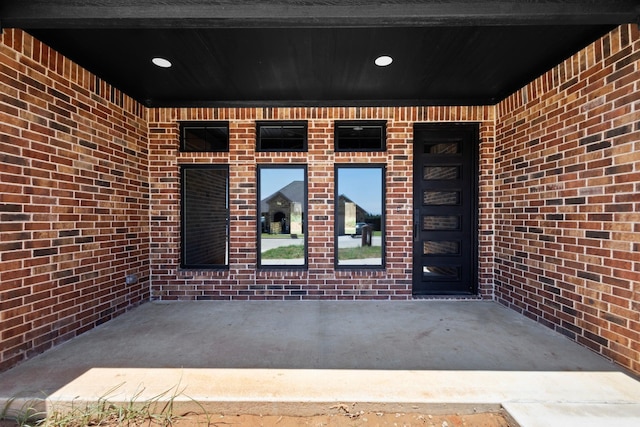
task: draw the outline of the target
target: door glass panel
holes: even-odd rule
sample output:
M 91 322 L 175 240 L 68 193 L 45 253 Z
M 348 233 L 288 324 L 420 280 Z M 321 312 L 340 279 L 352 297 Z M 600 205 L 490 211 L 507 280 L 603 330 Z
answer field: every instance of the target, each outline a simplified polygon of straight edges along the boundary
M 306 182 L 306 167 L 271 167 L 259 166 L 258 172 L 259 186 L 259 249 L 259 266 L 306 266 L 306 242 L 305 217 L 307 201 Z
M 460 252 L 460 243 L 457 241 L 423 241 L 423 255 L 458 255 Z
M 441 166 L 424 166 L 424 172 L 423 179 L 428 180 L 454 180 L 460 178 L 460 168 L 457 166 L 449 166 L 445 167 Z
M 459 142 L 455 141 L 456 142 L 428 142 L 424 144 L 424 154 L 460 154 L 460 146 Z
M 460 230 L 460 217 L 455 215 L 447 216 L 431 215 L 427 215 L 423 217 L 423 230 L 427 231 L 442 230 Z
M 456 266 L 423 266 L 423 276 L 425 280 L 457 280 L 460 275 L 460 267 Z
M 423 195 L 423 204 L 432 206 L 435 205 L 458 205 L 460 200 L 459 192 L 452 191 L 446 192 L 448 191 L 425 191 Z
M 383 240 L 384 210 L 383 206 L 384 194 L 384 166 L 355 167 L 351 166 L 336 166 L 336 173 L 336 234 L 336 266 L 360 266 L 379 267 L 383 265 Z

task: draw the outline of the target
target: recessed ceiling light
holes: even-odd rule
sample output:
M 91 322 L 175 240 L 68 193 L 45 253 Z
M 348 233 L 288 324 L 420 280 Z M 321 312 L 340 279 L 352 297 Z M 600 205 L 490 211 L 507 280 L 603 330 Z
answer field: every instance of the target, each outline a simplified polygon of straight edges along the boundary
M 380 67 L 384 67 L 389 65 L 393 62 L 393 58 L 389 56 L 383 55 L 375 59 L 375 64 Z
M 168 60 L 164 58 L 158 57 L 156 57 L 152 59 L 153 64 L 154 64 L 159 67 L 164 68 L 170 68 L 172 65 L 172 63 Z

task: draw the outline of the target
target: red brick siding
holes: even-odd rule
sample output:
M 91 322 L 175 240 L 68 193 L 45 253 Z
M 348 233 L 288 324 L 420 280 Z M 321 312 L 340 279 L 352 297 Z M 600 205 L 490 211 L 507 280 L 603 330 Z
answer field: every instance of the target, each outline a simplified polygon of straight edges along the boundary
M 637 26 L 623 26 L 526 86 L 496 107 L 164 109 L 148 110 L 19 30 L 3 30 L 0 48 L 0 187 L 0 370 L 92 327 L 147 299 L 291 299 L 314 298 L 345 299 L 410 299 L 411 263 L 412 127 L 415 122 L 475 121 L 481 123 L 480 172 L 480 291 L 640 373 L 639 264 L 640 234 L 639 119 L 639 48 Z M 333 165 L 342 163 L 371 162 L 387 164 L 387 268 L 383 271 L 334 271 L 333 266 Z M 256 271 L 256 167 L 257 163 L 307 163 L 309 170 L 309 271 Z M 179 164 L 218 163 L 230 165 L 231 199 L 231 265 L 229 271 L 179 271 Z M 309 121 L 309 152 L 290 155 L 255 152 L 255 119 L 301 119 Z M 384 153 L 333 153 L 333 121 L 341 119 L 383 119 L 388 121 L 388 150 Z M 178 120 L 230 120 L 232 149 L 226 154 L 178 153 Z M 133 287 L 124 287 L 124 274 L 137 273 L 141 281 Z
M 75 64 L 20 30 L 3 29 L 0 38 L 0 345 L 0 371 L 112 318 L 149 297 L 148 165 L 146 112 L 144 108 Z M 125 285 L 125 274 L 138 274 L 139 282 L 132 286 Z
M 624 25 L 540 77 L 498 105 L 496 121 L 495 184 L 495 243 L 496 297 L 502 303 L 572 338 L 635 372 L 640 372 L 640 215 L 640 40 L 637 25 Z
M 152 298 L 161 299 L 411 299 L 412 239 L 412 154 L 413 124 L 417 122 L 461 121 L 481 122 L 482 155 L 481 192 L 481 295 L 492 297 L 491 214 L 491 158 L 493 151 L 493 107 L 382 107 L 378 108 L 264 108 L 218 109 L 158 109 L 150 111 L 151 258 Z M 335 271 L 334 266 L 334 165 L 342 163 L 381 163 L 387 166 L 386 191 L 386 269 Z M 308 168 L 308 269 L 304 271 L 256 270 L 257 255 L 256 250 L 256 169 L 257 164 L 306 164 Z M 196 163 L 228 164 L 230 169 L 230 271 L 205 271 L 179 270 L 180 225 L 179 208 L 179 165 Z M 355 153 L 333 152 L 333 121 L 346 119 L 387 120 L 387 151 Z M 255 120 L 308 120 L 308 151 L 301 153 L 255 152 Z M 178 124 L 179 120 L 230 120 L 230 151 L 226 153 L 179 153 Z

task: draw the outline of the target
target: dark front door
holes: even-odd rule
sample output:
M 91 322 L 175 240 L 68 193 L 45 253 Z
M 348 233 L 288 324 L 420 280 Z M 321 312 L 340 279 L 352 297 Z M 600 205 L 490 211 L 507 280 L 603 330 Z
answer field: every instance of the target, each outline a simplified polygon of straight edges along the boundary
M 413 295 L 468 295 L 477 293 L 477 191 L 479 130 L 477 124 L 416 124 L 414 128 L 414 212 Z

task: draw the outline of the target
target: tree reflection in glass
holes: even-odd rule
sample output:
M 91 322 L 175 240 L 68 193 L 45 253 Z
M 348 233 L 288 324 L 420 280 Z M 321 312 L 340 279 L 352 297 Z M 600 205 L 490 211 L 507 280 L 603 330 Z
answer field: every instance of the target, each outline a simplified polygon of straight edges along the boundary
M 259 194 L 259 231 L 259 266 L 276 266 L 281 267 L 306 265 L 306 244 L 305 217 L 307 201 L 306 167 L 294 166 L 259 166 L 258 172 Z
M 384 166 L 368 165 L 366 166 L 336 166 L 336 252 L 336 266 L 380 267 L 383 265 L 384 227 Z

